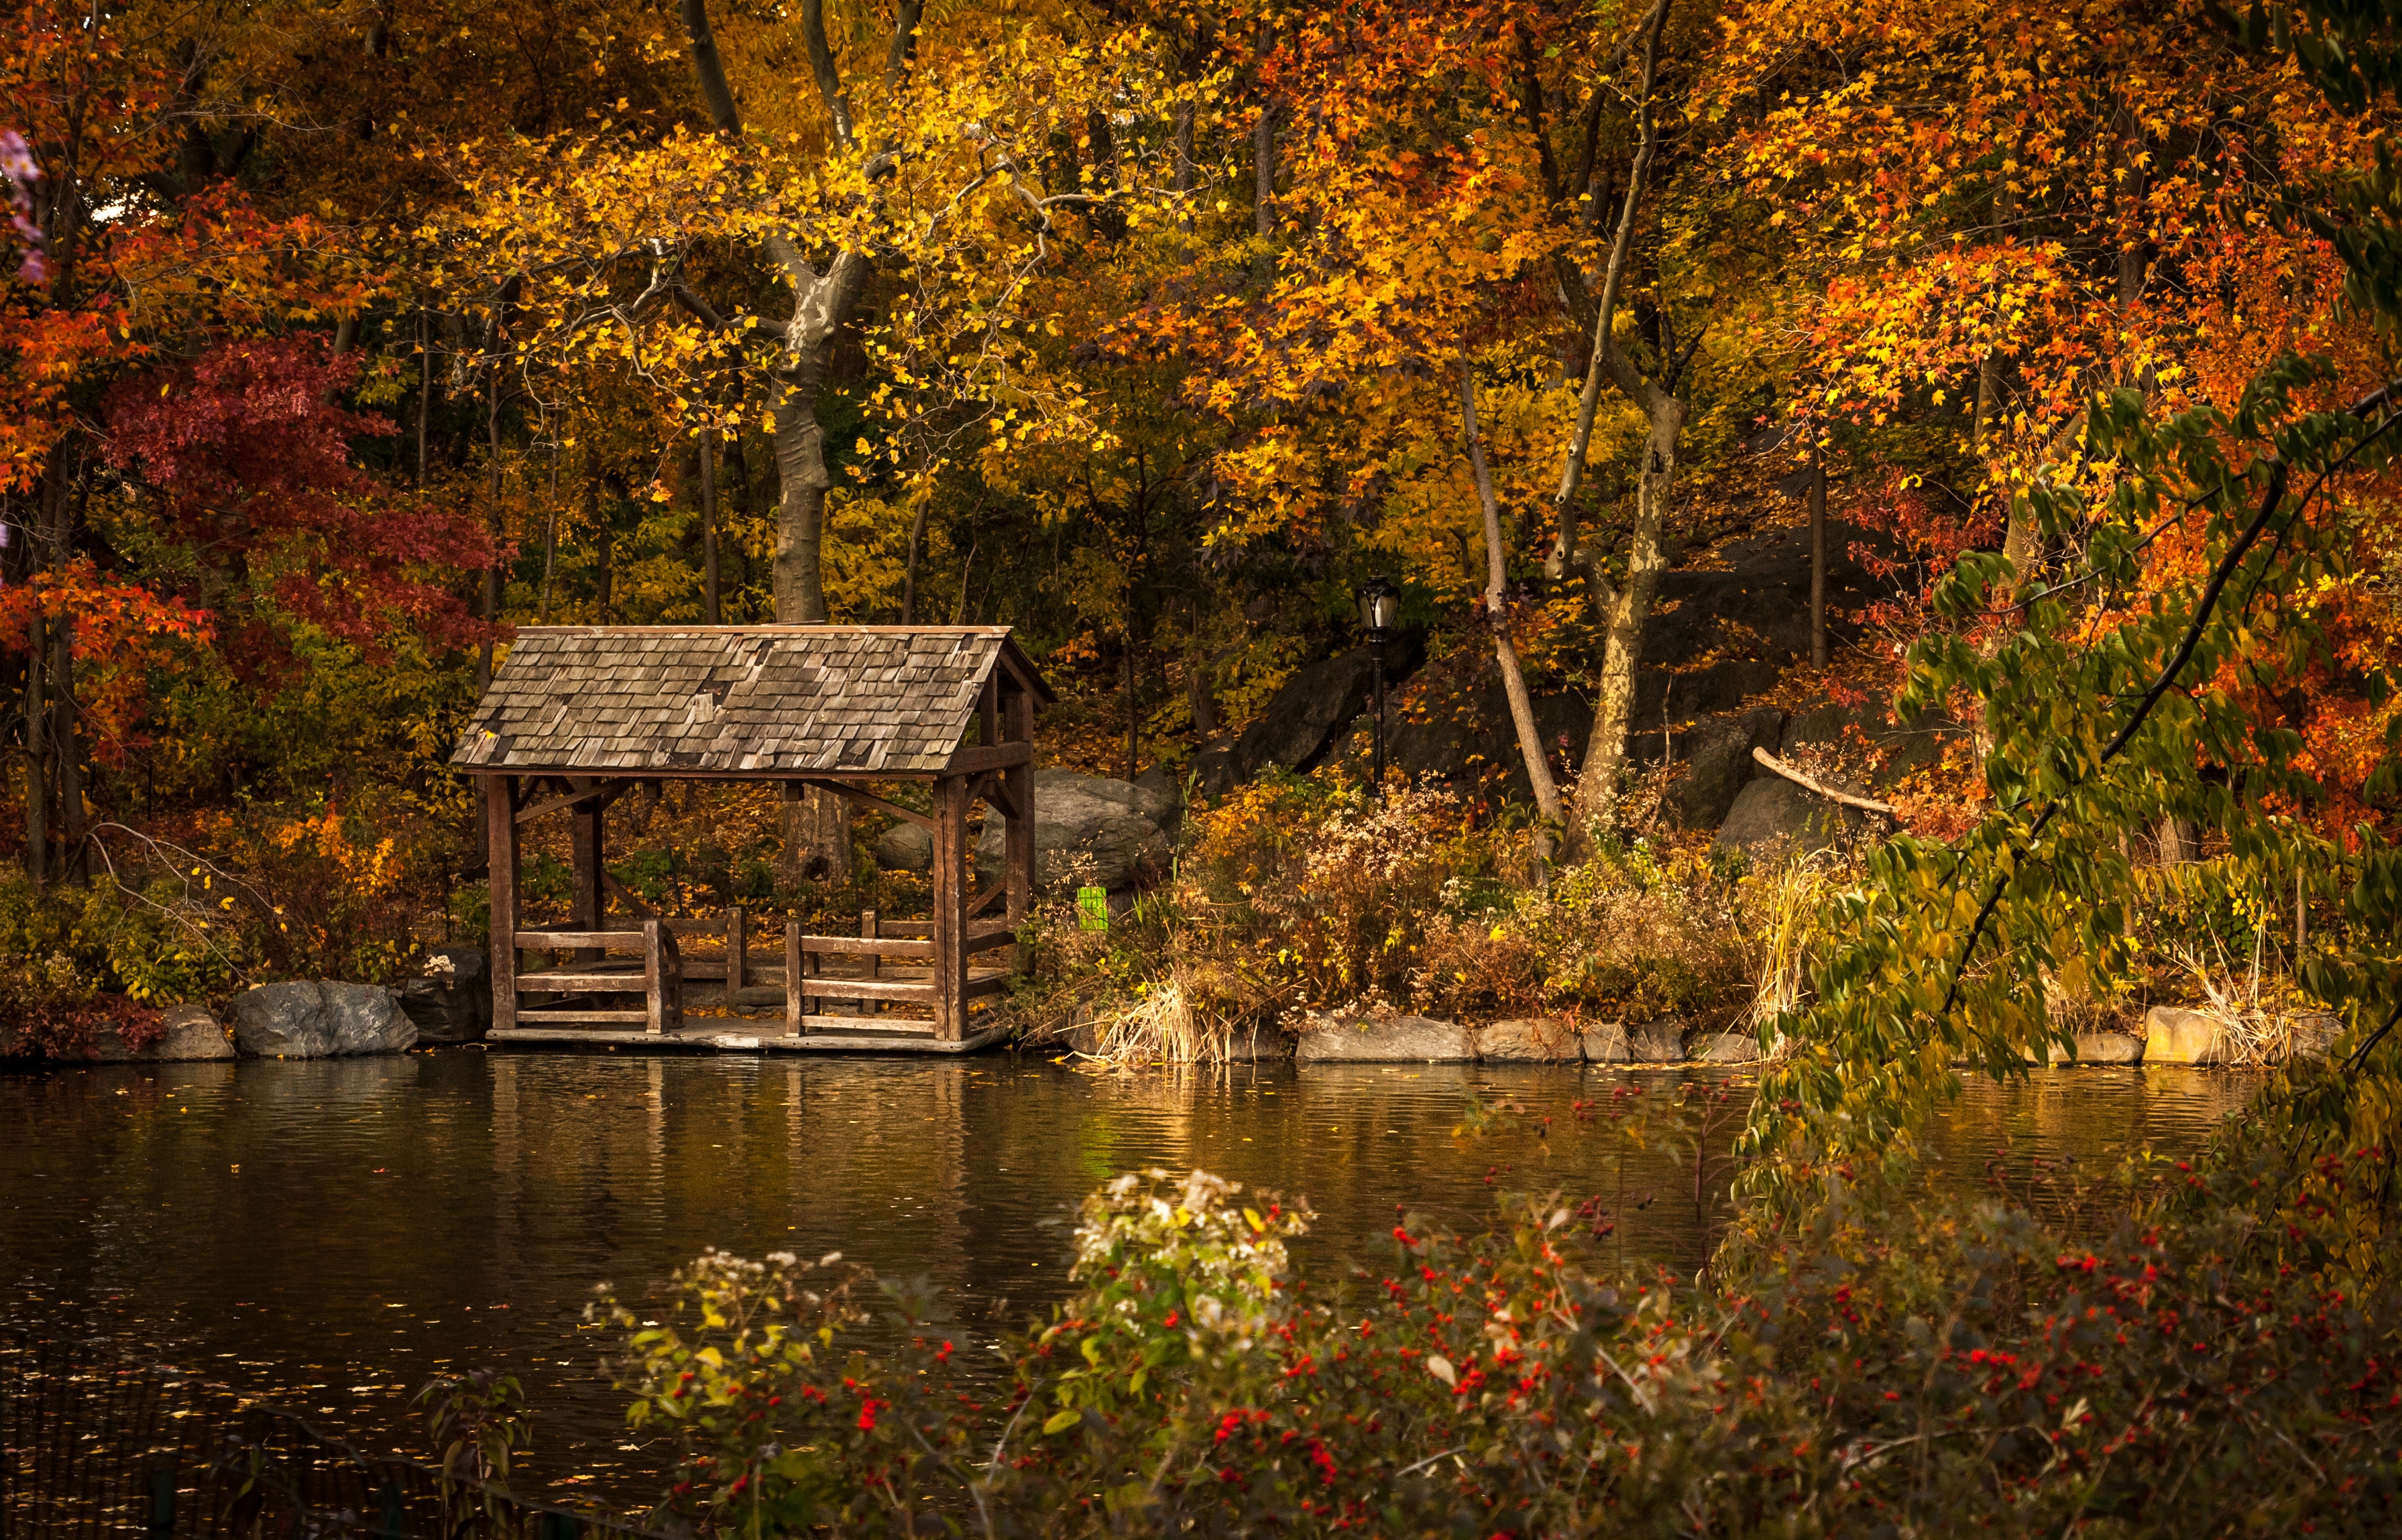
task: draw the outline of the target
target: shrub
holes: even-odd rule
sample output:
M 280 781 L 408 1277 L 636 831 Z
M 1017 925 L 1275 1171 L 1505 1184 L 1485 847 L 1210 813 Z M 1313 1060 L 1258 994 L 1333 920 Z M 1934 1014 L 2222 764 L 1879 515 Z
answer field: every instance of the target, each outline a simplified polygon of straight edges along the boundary
M 2391 1533 L 2402 1478 L 2392 1454 L 2402 1427 L 2395 1301 L 2303 1265 L 2344 1228 L 2320 1195 L 2333 1184 L 2381 1204 L 2382 1152 L 2294 1169 L 2255 1145 L 2182 1168 L 2161 1192 L 2129 1190 L 2106 1233 L 2064 1232 L 2008 1203 L 1914 1204 L 1826 1170 L 1807 1211 L 1762 1212 L 1713 1267 L 1717 1284 L 1623 1275 L 1604 1259 L 1613 1220 L 1600 1200 L 1553 1193 L 1506 1198 L 1490 1229 L 1462 1236 L 1419 1215 L 1401 1217 L 1381 1265 L 1330 1291 L 1310 1287 L 1285 1255 L 1308 1216 L 1202 1174 L 1123 1176 L 1084 1205 L 1070 1301 L 1016 1342 L 1013 1382 L 980 1396 L 915 1305 L 890 1318 L 904 1346 L 881 1362 L 838 1344 L 860 1322 L 856 1272 L 829 1287 L 787 1258 L 752 1265 L 713 1254 L 678 1280 L 696 1335 L 629 1319 L 637 1420 L 671 1419 L 684 1457 L 665 1507 L 716 1533 L 821 1525 L 861 1534 L 959 1528 L 990 1534 L 1468 1533 Z

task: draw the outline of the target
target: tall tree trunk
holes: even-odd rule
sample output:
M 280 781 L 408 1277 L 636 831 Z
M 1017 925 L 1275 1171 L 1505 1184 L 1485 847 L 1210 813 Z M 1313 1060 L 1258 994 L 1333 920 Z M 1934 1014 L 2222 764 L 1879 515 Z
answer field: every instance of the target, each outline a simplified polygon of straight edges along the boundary
M 85 881 L 83 782 L 77 738 L 78 708 L 74 692 L 73 651 L 76 622 L 71 614 L 62 614 L 52 627 L 53 662 L 51 667 L 53 722 L 51 742 L 59 800 L 60 880 L 79 883 Z
M 29 640 L 23 708 L 25 863 L 29 881 L 38 893 L 47 878 L 48 762 L 46 750 L 48 713 L 46 706 L 45 673 L 48 652 L 47 627 L 36 604 L 29 615 Z
M 501 503 L 502 474 L 500 418 L 502 396 L 500 370 L 496 361 L 489 391 L 488 412 L 488 529 L 493 547 L 484 578 L 479 614 L 487 633 L 480 645 L 476 684 L 479 697 L 490 685 L 493 673 L 495 644 L 491 632 L 500 612 L 504 577 L 501 552 L 505 529 Z
M 721 625 L 721 579 L 718 540 L 716 469 L 716 428 L 711 427 L 702 432 L 699 452 L 704 579 L 704 621 L 711 626 Z
M 1666 560 L 1663 535 L 1672 503 L 1679 439 L 1689 411 L 1686 404 L 1634 376 L 1633 365 L 1611 345 L 1614 375 L 1622 365 L 1637 390 L 1630 391 L 1645 407 L 1650 421 L 1624 581 L 1617 585 L 1596 578 L 1596 597 L 1605 630 L 1604 662 L 1592 734 L 1577 791 L 1577 823 L 1588 831 L 1607 822 L 1614 811 L 1622 769 L 1647 621 Z
M 1810 592 L 1809 606 L 1812 666 L 1819 670 L 1828 667 L 1829 657 L 1826 619 L 1826 587 L 1827 576 L 1826 521 L 1827 482 L 1821 446 L 1814 444 L 1812 448 L 1808 504 L 1810 533 Z
M 1670 7 L 1670 0 L 1657 0 L 1646 21 L 1644 65 L 1638 97 L 1638 143 L 1630 164 L 1627 189 L 1595 303 L 1584 379 L 1554 501 L 1554 539 L 1545 565 L 1546 577 L 1556 584 L 1576 570 L 1578 532 L 1574 503 L 1585 472 L 1595 415 L 1614 329 L 1615 306 L 1623 282 L 1642 196 L 1658 143 L 1657 127 L 1650 111 L 1650 98 L 1657 79 L 1659 41 Z M 1563 285 L 1581 281 L 1570 268 Z
M 1471 363 L 1463 350 L 1460 361 L 1460 395 L 1464 428 L 1474 483 L 1482 512 L 1487 562 L 1486 610 L 1495 638 L 1496 653 L 1524 763 L 1537 806 L 1543 818 L 1556 824 L 1563 817 L 1563 808 L 1510 629 L 1506 590 L 1506 563 L 1501 523 L 1478 419 L 1475 384 Z

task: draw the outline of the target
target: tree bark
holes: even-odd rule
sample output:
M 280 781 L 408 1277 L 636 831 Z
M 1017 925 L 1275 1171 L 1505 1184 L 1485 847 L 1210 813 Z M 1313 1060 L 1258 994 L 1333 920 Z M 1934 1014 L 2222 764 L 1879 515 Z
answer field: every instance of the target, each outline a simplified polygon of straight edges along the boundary
M 503 511 L 501 506 L 502 476 L 500 419 L 502 397 L 500 370 L 496 356 L 488 396 L 488 529 L 494 546 L 484 577 L 479 614 L 487 632 L 480 645 L 476 684 L 479 697 L 489 686 L 493 674 L 495 645 L 491 630 L 497 622 L 502 598 L 503 578 L 501 549 L 504 535 Z
M 1813 444 L 1808 504 L 1810 526 L 1810 592 L 1809 606 L 1812 667 L 1826 669 L 1829 659 L 1826 621 L 1827 553 L 1826 548 L 1826 504 L 1827 484 L 1821 447 Z
M 1628 186 L 1594 310 L 1591 340 L 1577 416 L 1564 461 L 1560 485 L 1554 496 L 1554 540 L 1545 566 L 1547 579 L 1558 583 L 1576 568 L 1578 533 L 1574 505 L 1586 466 L 1605 367 L 1605 355 L 1613 334 L 1615 307 L 1629 257 L 1641 197 L 1657 147 L 1657 127 L 1650 113 L 1650 99 L 1657 76 L 1659 38 L 1669 10 L 1669 0 L 1658 0 L 1644 24 L 1645 63 L 1638 99 L 1638 144 L 1630 165 Z
M 1463 423 L 1473 479 L 1482 512 L 1487 562 L 1486 610 L 1494 632 L 1496 653 L 1522 755 L 1537 806 L 1543 818 L 1557 823 L 1564 812 L 1510 629 L 1506 595 L 1506 565 L 1501 523 L 1478 419 L 1475 384 L 1471 363 L 1464 351 L 1460 360 L 1460 394 Z
M 704 429 L 699 448 L 699 459 L 704 578 L 704 614 L 706 624 L 713 626 L 722 624 L 717 517 L 715 428 Z
M 1589 830 L 1607 821 L 1614 810 L 1622 772 L 1646 623 L 1667 557 L 1662 538 L 1673 498 L 1678 444 L 1689 408 L 1685 403 L 1644 380 L 1612 343 L 1607 349 L 1616 381 L 1643 406 L 1650 420 L 1624 583 L 1614 585 L 1596 578 L 1596 598 L 1605 630 L 1604 663 L 1593 729 L 1577 791 L 1576 808 L 1579 828 Z

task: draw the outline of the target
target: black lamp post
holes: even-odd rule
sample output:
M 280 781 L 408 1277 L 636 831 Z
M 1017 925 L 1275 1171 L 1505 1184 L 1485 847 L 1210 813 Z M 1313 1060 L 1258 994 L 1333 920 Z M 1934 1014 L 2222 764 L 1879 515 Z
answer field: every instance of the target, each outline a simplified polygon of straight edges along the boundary
M 1374 576 L 1360 588 L 1358 598 L 1372 655 L 1374 686 L 1373 750 L 1373 783 L 1374 795 L 1380 802 L 1384 796 L 1386 757 L 1385 736 L 1385 668 L 1386 650 L 1399 609 L 1400 593 L 1383 575 Z

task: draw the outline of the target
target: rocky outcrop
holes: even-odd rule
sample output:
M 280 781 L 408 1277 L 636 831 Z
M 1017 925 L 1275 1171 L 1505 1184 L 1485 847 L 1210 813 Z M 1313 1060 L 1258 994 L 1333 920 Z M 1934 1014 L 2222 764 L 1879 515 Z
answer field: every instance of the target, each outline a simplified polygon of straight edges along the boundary
M 1058 769 L 1044 769 L 1034 775 L 1036 878 L 1038 887 L 1054 888 L 1070 882 L 1090 881 L 1112 891 L 1128 887 L 1140 876 L 1165 864 L 1172 847 L 1158 819 L 1168 816 L 1175 804 L 1174 792 Z M 989 817 L 974 855 L 978 879 L 985 885 L 999 880 L 1003 867 L 1007 819 L 996 813 Z
M 405 982 L 398 995 L 402 1011 L 417 1028 L 419 1043 L 461 1044 L 481 1040 L 490 1027 L 492 1002 L 488 959 L 481 950 L 462 947 L 438 949 L 428 954 L 423 977 Z
M 2219 1016 L 2204 1011 L 2156 1006 L 2147 1011 L 2143 1062 L 2147 1064 L 2205 1065 L 2231 1063 L 2239 1055 L 2225 1023 Z
M 874 856 L 879 869 L 920 873 L 931 872 L 932 858 L 932 836 L 930 832 L 912 823 L 897 822 L 880 835 L 875 847 Z
M 2147 1049 L 2147 1039 L 2119 1032 L 2078 1032 L 2072 1035 L 2073 1052 L 2055 1042 L 2050 1050 L 2050 1062 L 2054 1065 L 2070 1064 L 2095 1066 L 2132 1066 L 2144 1062 Z
M 1486 1063 L 1577 1063 L 1584 1057 L 1580 1033 L 1567 1022 L 1551 1018 L 1533 1018 L 1496 1022 L 1475 1032 L 1476 1057 Z
M 204 1007 L 190 1004 L 167 1007 L 160 1011 L 162 1034 L 137 1048 L 127 1045 L 120 1024 L 105 1021 L 92 1033 L 91 1058 L 102 1063 L 147 1062 L 187 1062 L 231 1059 L 237 1052 L 223 1028 Z
M 401 1010 L 396 992 L 380 986 L 336 982 L 298 982 L 261 985 L 234 997 L 230 1009 L 235 1042 L 243 1053 L 260 1057 L 310 1058 L 401 1052 L 417 1042 L 418 1028 Z
M 1420 1063 L 1471 1062 L 1477 1057 L 1473 1032 L 1459 1024 L 1415 1016 L 1313 1014 L 1305 1021 L 1294 1052 L 1298 1063 Z

